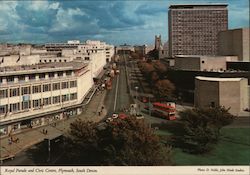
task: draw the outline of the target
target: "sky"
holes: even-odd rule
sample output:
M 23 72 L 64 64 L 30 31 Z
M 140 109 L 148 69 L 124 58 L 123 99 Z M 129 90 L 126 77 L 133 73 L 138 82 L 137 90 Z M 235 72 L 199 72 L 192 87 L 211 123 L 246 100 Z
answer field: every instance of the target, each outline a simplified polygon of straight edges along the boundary
M 249 0 L 108 0 L 81 0 L 83 1 L 71 0 L 54 1 L 38 0 L 33 1 L 23 0 L 18 1 L 10 0 L 0 0 L 0 43 L 37 43 L 60 42 L 65 42 L 68 40 L 77 40 L 84 41 L 88 39 L 105 41 L 105 42 L 116 45 L 127 43 L 133 45 L 138 44 L 152 44 L 154 41 L 154 36 L 160 34 L 164 43 L 168 40 L 168 8 L 170 4 L 219 3 L 227 3 L 229 12 L 229 29 L 247 27 L 249 27 Z

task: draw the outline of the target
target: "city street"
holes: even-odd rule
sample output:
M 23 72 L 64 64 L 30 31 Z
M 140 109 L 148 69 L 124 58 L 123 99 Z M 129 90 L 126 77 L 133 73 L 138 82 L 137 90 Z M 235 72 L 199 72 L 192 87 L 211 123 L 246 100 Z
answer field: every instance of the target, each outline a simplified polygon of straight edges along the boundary
M 129 108 L 129 106 L 132 102 L 132 99 L 129 93 L 128 92 L 128 85 L 126 80 L 125 63 L 124 58 L 123 56 L 119 57 L 121 58 L 120 62 L 118 62 L 118 68 L 120 71 L 120 73 L 114 77 L 112 84 L 112 89 L 110 90 L 108 90 L 105 100 L 105 106 L 106 106 L 108 111 L 108 115 L 106 116 L 110 116 L 114 113 L 117 113 L 122 112 L 124 108 Z
M 1 159 L 10 155 L 15 155 L 15 158 L 12 160 L 10 159 L 3 162 L 3 165 L 33 165 L 38 163 L 34 160 L 38 157 L 34 155 L 32 150 L 40 151 L 35 148 L 41 148 L 42 143 L 44 143 L 44 140 L 48 138 L 52 139 L 58 137 L 63 134 L 67 132 L 71 123 L 77 118 L 73 117 L 66 120 L 60 121 L 55 125 L 50 125 L 32 129 L 15 135 L 17 137 L 21 140 L 17 143 L 12 143 L 10 146 L 8 143 L 8 137 L 1 139 Z M 103 104 L 106 95 L 106 91 L 101 92 L 97 92 L 93 97 L 89 104 L 86 105 L 84 112 L 76 117 L 83 120 L 87 120 L 91 121 L 98 122 L 104 119 L 106 115 L 106 108 L 103 112 L 99 117 L 98 112 Z M 42 133 L 43 128 L 49 132 L 46 135 Z M 47 153 L 45 156 L 47 159 Z M 42 161 L 41 163 L 47 163 Z M 47 143 L 46 145 L 45 150 L 47 147 Z M 44 157 L 44 153 L 42 154 Z

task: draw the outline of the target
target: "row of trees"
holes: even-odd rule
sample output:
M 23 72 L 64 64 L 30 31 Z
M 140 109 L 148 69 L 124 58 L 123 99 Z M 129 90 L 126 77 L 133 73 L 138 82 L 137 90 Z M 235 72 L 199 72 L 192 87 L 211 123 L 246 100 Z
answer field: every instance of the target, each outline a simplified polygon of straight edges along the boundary
M 199 154 L 211 151 L 219 140 L 221 128 L 233 122 L 234 116 L 229 113 L 227 108 L 220 107 L 216 108 L 202 109 L 188 109 L 180 113 L 181 117 L 179 121 L 164 124 L 160 127 L 164 127 L 173 134 L 169 137 L 168 135 L 164 144 L 151 128 L 146 124 L 144 120 L 139 120 L 134 117 L 130 116 L 124 119 L 118 119 L 112 122 L 99 124 L 87 121 L 77 120 L 71 124 L 70 129 L 65 142 L 65 154 L 60 163 L 70 165 L 121 165 L 138 166 L 142 165 L 146 166 L 155 165 L 174 165 L 171 159 L 172 155 L 172 151 L 171 147 L 178 147 L 189 153 Z
M 173 98 L 173 94 L 175 90 L 175 88 L 174 84 L 167 79 L 165 79 L 166 75 L 167 69 L 166 65 L 165 65 L 158 60 L 156 61 L 146 61 L 148 62 L 143 61 L 139 61 L 138 64 L 139 67 L 144 76 L 151 86 L 151 87 L 153 90 L 154 95 L 159 98 L 164 98 L 168 100 L 170 100 Z
M 140 165 L 171 165 L 171 148 L 166 146 L 161 143 L 159 138 L 149 126 L 142 120 L 138 120 L 132 116 L 125 119 L 118 119 L 113 122 L 110 122 L 101 126 L 97 123 L 87 122 L 81 120 L 77 120 L 71 124 L 69 134 L 66 140 L 66 153 L 64 157 L 63 163 L 73 165 L 131 165 L 135 166 Z

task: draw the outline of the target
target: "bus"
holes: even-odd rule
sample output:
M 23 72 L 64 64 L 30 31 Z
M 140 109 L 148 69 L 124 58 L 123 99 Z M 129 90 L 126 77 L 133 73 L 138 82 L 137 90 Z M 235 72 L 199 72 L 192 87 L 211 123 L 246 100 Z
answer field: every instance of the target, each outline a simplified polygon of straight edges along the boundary
M 152 115 L 162 118 L 169 120 L 176 120 L 176 107 L 174 102 L 165 102 L 167 103 L 153 102 L 155 103 L 151 103 L 151 108 L 150 108 Z M 145 109 L 148 110 L 149 110 L 149 106 L 146 106 Z

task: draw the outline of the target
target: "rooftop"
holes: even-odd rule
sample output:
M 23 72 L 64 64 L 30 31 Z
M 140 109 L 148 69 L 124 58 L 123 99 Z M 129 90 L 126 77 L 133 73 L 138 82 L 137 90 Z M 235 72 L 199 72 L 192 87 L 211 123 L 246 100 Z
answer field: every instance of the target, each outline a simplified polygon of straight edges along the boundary
M 78 60 L 80 61 L 74 60 L 76 61 L 66 62 L 57 62 L 45 63 L 41 63 L 34 65 L 25 65 L 17 66 L 1 67 L 0 70 L 0 76 L 6 76 L 18 74 L 22 74 L 47 72 L 52 72 L 66 70 L 75 70 L 83 68 L 87 66 L 88 64 L 85 62 Z
M 208 77 L 196 76 L 195 78 L 200 80 L 211 81 L 220 81 L 221 83 L 221 81 L 225 82 L 232 81 L 240 81 L 244 78 L 222 78 Z
M 227 7 L 228 5 L 229 4 L 219 3 L 211 3 L 209 4 L 178 4 L 170 5 L 169 8 L 171 9 L 186 8 L 201 7 L 211 7 L 209 8 L 213 7 L 217 7 L 215 8 L 222 7 Z

